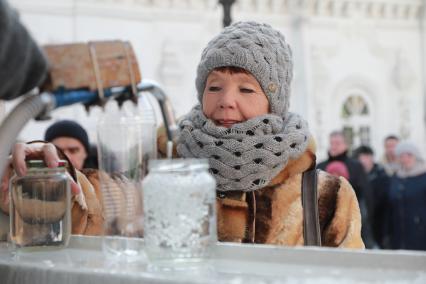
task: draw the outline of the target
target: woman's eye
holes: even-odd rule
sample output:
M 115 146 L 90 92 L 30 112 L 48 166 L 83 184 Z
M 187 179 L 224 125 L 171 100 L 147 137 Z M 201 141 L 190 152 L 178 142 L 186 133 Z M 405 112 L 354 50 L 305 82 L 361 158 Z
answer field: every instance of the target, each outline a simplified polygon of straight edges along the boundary
M 221 88 L 220 87 L 212 86 L 211 86 L 207 89 L 211 92 L 217 92 L 221 90 Z
M 240 91 L 243 93 L 253 93 L 254 91 L 254 90 L 247 88 L 240 88 Z

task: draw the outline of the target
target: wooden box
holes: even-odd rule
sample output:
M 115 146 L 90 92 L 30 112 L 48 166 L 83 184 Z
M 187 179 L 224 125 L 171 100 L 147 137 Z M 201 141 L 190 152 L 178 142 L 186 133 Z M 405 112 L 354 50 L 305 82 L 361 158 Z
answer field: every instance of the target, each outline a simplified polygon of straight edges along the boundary
M 116 40 L 118 41 L 98 41 L 86 43 L 82 43 L 55 45 L 46 45 L 43 47 L 49 62 L 49 79 L 44 88 L 51 91 L 57 90 L 58 88 L 73 89 L 78 89 L 87 88 L 91 90 L 95 90 L 99 88 L 106 88 L 118 86 L 129 86 L 141 82 L 141 77 L 136 57 L 132 48 L 129 42 Z

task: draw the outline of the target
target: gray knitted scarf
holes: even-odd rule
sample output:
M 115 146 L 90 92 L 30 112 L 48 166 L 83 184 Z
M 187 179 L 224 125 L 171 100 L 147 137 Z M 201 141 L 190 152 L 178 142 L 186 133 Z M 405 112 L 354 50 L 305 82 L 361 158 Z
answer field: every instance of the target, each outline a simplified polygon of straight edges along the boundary
M 230 128 L 216 126 L 213 121 L 205 117 L 199 104 L 179 122 L 180 130 L 177 149 L 180 156 L 186 158 L 208 158 L 210 165 L 210 171 L 215 177 L 217 184 L 217 190 L 222 191 L 239 190 L 248 192 L 259 189 L 267 185 L 287 164 L 289 160 L 298 158 L 306 149 L 309 135 L 307 124 L 298 114 L 288 113 L 285 119 L 273 114 L 262 115 L 234 125 Z

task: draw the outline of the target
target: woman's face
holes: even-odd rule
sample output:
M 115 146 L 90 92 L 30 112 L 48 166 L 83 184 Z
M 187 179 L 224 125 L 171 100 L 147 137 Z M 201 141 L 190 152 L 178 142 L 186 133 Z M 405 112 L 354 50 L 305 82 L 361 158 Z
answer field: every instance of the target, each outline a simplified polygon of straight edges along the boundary
M 416 162 L 416 157 L 413 155 L 409 153 L 403 153 L 399 155 L 399 157 L 400 163 L 404 169 L 409 170 L 413 168 L 415 166 Z
M 230 128 L 233 124 L 246 121 L 251 118 L 269 113 L 269 103 L 267 98 L 260 85 L 253 75 L 246 73 L 237 73 L 226 71 L 212 71 L 208 76 L 202 102 L 203 107 L 203 111 L 206 117 L 214 121 L 216 125 Z

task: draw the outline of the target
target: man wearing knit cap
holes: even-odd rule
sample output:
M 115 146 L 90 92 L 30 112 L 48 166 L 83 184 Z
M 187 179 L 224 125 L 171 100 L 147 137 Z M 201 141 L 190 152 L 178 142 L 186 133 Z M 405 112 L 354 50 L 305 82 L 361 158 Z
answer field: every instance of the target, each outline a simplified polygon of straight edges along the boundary
M 88 136 L 86 131 L 77 123 L 73 121 L 67 120 L 64 120 L 56 122 L 47 129 L 45 135 L 45 140 L 53 143 L 57 147 L 63 151 L 70 160 L 74 167 L 79 170 L 83 168 L 85 161 L 88 156 L 90 152 L 90 146 Z

